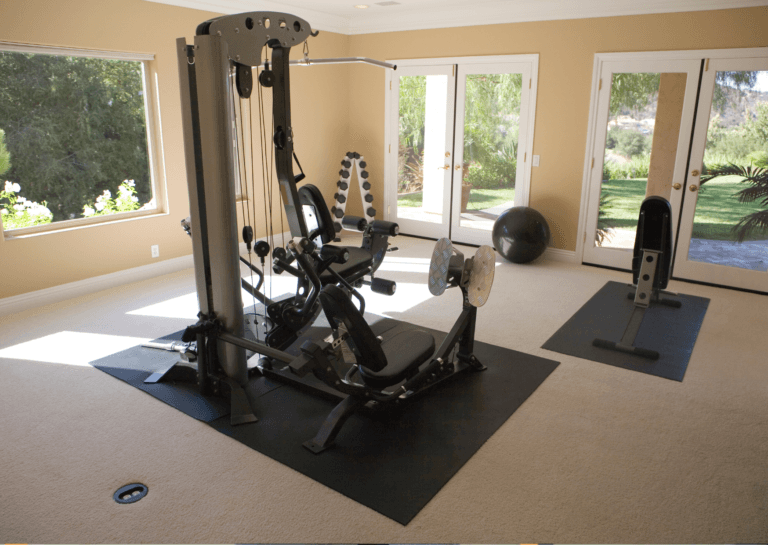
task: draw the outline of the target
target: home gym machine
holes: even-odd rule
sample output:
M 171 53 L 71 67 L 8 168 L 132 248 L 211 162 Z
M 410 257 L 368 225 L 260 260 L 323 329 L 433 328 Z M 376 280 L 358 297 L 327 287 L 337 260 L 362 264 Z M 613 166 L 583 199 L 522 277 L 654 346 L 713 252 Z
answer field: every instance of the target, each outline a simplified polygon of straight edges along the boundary
M 651 360 L 658 360 L 660 356 L 659 352 L 645 348 L 635 346 L 635 341 L 646 312 L 651 305 L 663 305 L 679 309 L 682 305 L 680 300 L 663 297 L 663 295 L 678 295 L 664 290 L 669 282 L 672 260 L 672 246 L 671 205 L 666 199 L 656 196 L 650 196 L 643 201 L 640 211 L 633 254 L 632 267 L 634 293 L 629 293 L 627 297 L 634 300 L 634 307 L 621 340 L 617 342 L 600 339 L 595 339 L 592 346 L 636 355 Z
M 463 293 L 463 311 L 436 353 L 434 336 L 404 321 L 376 335 L 363 318 L 364 301 L 355 290 L 379 266 L 387 247 L 386 237 L 398 234 L 396 224 L 345 217 L 345 225 L 363 231 L 364 239 L 359 261 L 352 258 L 353 249 L 329 245 L 335 234 L 332 218 L 318 190 L 309 184 L 298 187 L 305 174 L 293 174 L 293 161 L 302 169 L 294 152 L 294 134 L 291 122 L 289 74 L 289 49 L 316 35 L 305 20 L 285 13 L 254 12 L 215 18 L 199 25 L 192 46 L 183 38 L 177 39 L 185 149 L 191 215 L 185 225 L 192 238 L 196 287 L 200 310 L 198 323 L 186 329 L 181 342 L 197 344 L 193 359 L 185 346 L 173 347 L 195 362 L 194 376 L 202 392 L 230 396 L 232 424 L 256 422 L 244 388 L 252 380 L 264 380 L 264 375 L 302 380 L 312 377 L 344 398 L 308 448 L 317 453 L 329 447 L 349 414 L 366 404 L 398 404 L 440 381 L 468 369 L 484 369 L 473 353 L 476 309 L 486 302 L 493 278 L 495 254 L 487 245 L 466 261 L 447 240 L 439 241 L 431 264 L 430 285 L 440 286 L 433 293 L 458 285 Z M 254 89 L 253 70 L 261 67 L 256 86 L 261 101 L 262 87 L 273 91 L 272 134 L 262 139 L 262 150 L 273 157 L 280 196 L 292 239 L 282 248 L 272 249 L 272 270 L 289 272 L 300 280 L 297 295 L 286 302 L 273 302 L 251 284 L 241 282 L 235 185 L 242 182 L 238 168 L 238 133 L 234 97 L 248 98 Z M 270 309 L 265 341 L 246 337 L 241 286 Z M 306 341 L 293 355 L 284 350 L 322 309 L 333 331 L 326 340 Z M 381 62 L 356 58 L 307 61 L 296 64 L 335 62 Z M 250 255 L 254 229 L 246 225 L 242 234 Z M 346 343 L 355 359 L 349 364 L 339 351 Z M 291 332 L 278 338 L 268 336 L 287 323 Z M 248 368 L 248 353 L 260 355 L 258 366 Z M 394 292 L 394 285 L 383 281 L 376 286 L 382 292 Z M 263 264 L 270 247 L 255 248 Z M 264 51 L 271 52 L 271 63 L 261 58 Z M 258 269 L 247 260 L 242 260 L 254 272 Z M 351 296 L 359 300 L 359 310 L 352 302 Z M 265 116 L 259 118 L 263 129 Z

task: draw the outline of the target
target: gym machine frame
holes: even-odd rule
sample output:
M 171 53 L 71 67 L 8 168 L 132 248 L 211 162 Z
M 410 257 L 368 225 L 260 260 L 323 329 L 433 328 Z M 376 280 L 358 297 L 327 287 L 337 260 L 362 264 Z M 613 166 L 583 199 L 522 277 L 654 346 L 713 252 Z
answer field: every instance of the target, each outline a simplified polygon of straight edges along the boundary
M 466 368 L 485 369 L 473 354 L 476 308 L 485 302 L 493 280 L 493 249 L 483 246 L 481 259 L 458 259 L 458 254 L 441 264 L 443 288 L 461 285 L 465 308 L 435 356 L 431 352 L 424 365 L 416 369 L 394 393 L 351 385 L 334 373 L 324 372 L 326 359 L 332 356 L 346 335 L 338 330 L 330 341 L 303 347 L 298 357 L 245 337 L 235 194 L 235 138 L 232 122 L 234 116 L 232 74 L 240 97 L 249 97 L 253 86 L 252 68 L 260 65 L 263 47 L 272 48 L 272 69 L 261 72 L 260 84 L 273 88 L 274 150 L 277 179 L 292 238 L 288 246 L 302 272 L 317 286 L 317 250 L 308 232 L 297 187 L 304 174 L 293 174 L 293 134 L 290 109 L 289 58 L 290 48 L 317 34 L 304 19 L 283 13 L 254 12 L 211 19 L 198 26 L 193 46 L 183 38 L 177 40 L 186 163 L 191 213 L 188 225 L 192 240 L 196 287 L 200 310 L 198 323 L 186 329 L 181 342 L 197 344 L 195 377 L 202 393 L 230 395 L 232 425 L 257 421 L 243 389 L 250 379 L 245 350 L 261 355 L 272 364 L 286 364 L 284 370 L 296 375 L 312 373 L 339 393 L 354 398 L 339 409 L 344 415 L 332 415 L 317 437 L 320 451 L 330 446 L 343 421 L 360 402 L 357 392 L 384 403 L 406 399 L 448 376 Z M 470 304 L 466 290 L 472 288 L 473 263 L 479 263 L 491 273 L 475 276 L 483 301 Z M 447 356 L 458 345 L 459 359 L 455 365 Z M 254 368 L 262 374 L 270 369 Z M 441 247 L 451 249 L 449 241 Z

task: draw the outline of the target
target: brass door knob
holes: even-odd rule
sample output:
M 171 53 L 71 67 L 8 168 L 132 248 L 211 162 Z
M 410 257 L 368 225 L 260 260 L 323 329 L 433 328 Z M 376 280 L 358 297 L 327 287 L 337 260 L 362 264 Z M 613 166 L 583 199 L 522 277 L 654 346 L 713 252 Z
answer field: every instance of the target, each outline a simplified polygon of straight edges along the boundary
M 698 186 L 696 185 L 690 185 L 689 188 L 691 192 L 696 192 L 698 188 Z
M 674 183 L 672 187 L 676 190 L 680 190 L 682 186 L 681 185 L 680 183 Z
M 442 167 L 437 167 L 438 170 L 442 169 L 445 170 L 449 170 L 450 168 L 450 166 L 448 165 L 446 165 Z
M 445 155 L 445 157 L 449 157 L 450 156 L 450 152 L 446 152 Z
M 691 175 L 695 177 L 698 176 L 699 176 L 700 172 L 697 170 L 693 170 L 691 173 Z
M 455 168 L 456 171 L 460 171 L 462 169 L 461 165 L 457 165 Z

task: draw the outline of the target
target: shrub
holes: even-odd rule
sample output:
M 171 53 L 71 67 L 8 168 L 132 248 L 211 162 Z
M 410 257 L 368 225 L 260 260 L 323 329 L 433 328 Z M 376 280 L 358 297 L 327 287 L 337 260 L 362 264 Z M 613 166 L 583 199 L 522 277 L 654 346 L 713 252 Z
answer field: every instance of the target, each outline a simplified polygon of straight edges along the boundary
M 626 179 L 647 178 L 649 173 L 650 163 L 650 154 L 633 157 L 629 162 L 623 163 L 619 163 L 611 161 L 605 161 L 603 169 L 603 180 L 622 179 Z
M 486 158 L 482 163 L 478 162 L 471 163 L 466 178 L 466 182 L 478 189 L 486 189 L 511 188 L 515 187 L 517 162 L 516 157 L 500 152 Z
M 652 145 L 652 137 L 632 129 L 624 129 L 614 126 L 608 132 L 606 139 L 606 149 L 612 149 L 618 154 L 630 158 L 648 153 L 650 153 Z
M 87 217 L 108 215 L 120 212 L 126 212 L 136 210 L 140 208 L 139 200 L 136 195 L 135 182 L 132 180 L 125 180 L 118 188 L 118 195 L 114 200 L 109 190 L 104 190 L 103 194 L 96 198 L 95 203 L 86 204 L 83 209 L 83 216 Z
M 47 207 L 47 202 L 39 203 L 30 201 L 19 194 L 21 189 L 19 184 L 6 181 L 3 189 L 0 193 L 0 213 L 4 229 L 8 230 L 51 223 L 53 217 L 51 212 Z

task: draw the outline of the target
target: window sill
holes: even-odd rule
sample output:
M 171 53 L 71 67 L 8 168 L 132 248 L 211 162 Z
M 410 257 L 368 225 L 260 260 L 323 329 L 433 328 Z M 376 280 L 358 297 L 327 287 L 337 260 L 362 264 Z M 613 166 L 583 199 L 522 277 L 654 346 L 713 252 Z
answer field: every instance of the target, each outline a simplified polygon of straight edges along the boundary
M 22 239 L 48 234 L 75 230 L 105 225 L 110 224 L 168 215 L 168 212 L 156 209 L 118 213 L 113 215 L 67 220 L 43 225 L 14 229 L 10 231 L 5 230 L 0 231 L 6 241 Z

